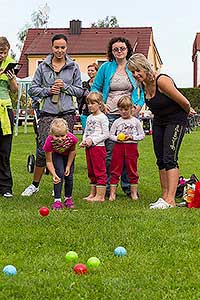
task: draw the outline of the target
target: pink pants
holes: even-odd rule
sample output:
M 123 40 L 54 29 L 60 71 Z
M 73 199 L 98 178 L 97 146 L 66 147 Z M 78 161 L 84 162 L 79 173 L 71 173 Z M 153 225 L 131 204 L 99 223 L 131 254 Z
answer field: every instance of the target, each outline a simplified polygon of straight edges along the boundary
M 138 179 L 139 177 L 137 171 L 137 161 L 139 156 L 138 149 L 138 145 L 133 143 L 115 143 L 112 153 L 112 158 L 110 168 L 111 179 L 110 180 L 110 184 L 118 184 L 120 176 L 121 176 L 124 164 L 125 163 L 128 175 L 130 185 L 131 184 L 136 184 L 138 183 Z
M 92 146 L 88 148 L 86 148 L 86 156 L 88 172 L 88 176 L 90 180 L 90 184 L 100 185 L 106 185 L 107 180 L 106 169 L 106 151 L 105 146 Z

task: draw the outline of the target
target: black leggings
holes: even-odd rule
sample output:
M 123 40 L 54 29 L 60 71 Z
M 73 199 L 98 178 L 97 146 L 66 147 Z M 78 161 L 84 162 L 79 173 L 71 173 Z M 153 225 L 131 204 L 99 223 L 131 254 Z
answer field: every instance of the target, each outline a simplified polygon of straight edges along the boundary
M 159 170 L 166 169 L 164 170 L 169 170 L 178 167 L 178 154 L 180 147 L 182 141 L 184 136 L 186 127 L 185 125 L 173 124 L 161 125 L 157 125 L 153 124 L 153 139 L 154 151 L 157 159 L 157 163 Z

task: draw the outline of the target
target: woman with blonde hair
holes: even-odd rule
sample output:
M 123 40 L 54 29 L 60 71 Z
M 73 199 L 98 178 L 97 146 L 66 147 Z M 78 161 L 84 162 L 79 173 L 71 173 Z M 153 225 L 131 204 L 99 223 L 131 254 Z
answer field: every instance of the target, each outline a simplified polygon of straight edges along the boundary
M 145 95 L 145 100 L 146 104 L 150 109 L 154 116 L 153 123 L 153 139 L 154 151 L 157 159 L 157 163 L 159 170 L 160 183 L 162 192 L 162 196 L 155 202 L 150 204 L 150 209 L 163 209 L 175 207 L 175 195 L 179 176 L 178 161 L 178 154 L 185 131 L 188 115 L 192 115 L 196 113 L 191 107 L 189 101 L 180 93 L 172 79 L 167 74 L 156 74 L 151 65 L 144 55 L 140 53 L 136 53 L 131 56 L 128 61 L 128 67 L 138 84 L 144 89 Z

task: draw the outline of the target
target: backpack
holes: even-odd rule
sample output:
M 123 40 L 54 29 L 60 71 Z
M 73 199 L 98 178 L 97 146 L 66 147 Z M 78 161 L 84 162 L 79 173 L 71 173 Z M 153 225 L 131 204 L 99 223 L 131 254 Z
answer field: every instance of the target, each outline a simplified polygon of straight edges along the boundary
M 186 196 L 187 192 L 187 190 L 191 189 L 194 190 L 195 188 L 196 182 L 198 182 L 199 181 L 197 177 L 196 178 L 195 174 L 193 174 L 190 176 L 191 177 L 187 179 L 182 176 L 179 177 L 179 179 L 178 183 L 175 197 L 177 198 L 181 198 Z

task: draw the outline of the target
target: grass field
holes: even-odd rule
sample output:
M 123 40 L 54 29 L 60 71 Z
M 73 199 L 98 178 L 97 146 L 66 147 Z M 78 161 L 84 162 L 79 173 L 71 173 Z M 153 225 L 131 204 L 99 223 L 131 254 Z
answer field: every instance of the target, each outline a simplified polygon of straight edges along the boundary
M 88 203 L 81 199 L 88 194 L 89 190 L 86 168 L 84 150 L 78 148 L 75 172 L 75 182 L 73 195 L 76 210 L 51 211 L 48 217 L 41 217 L 38 213 L 38 209 L 42 206 L 52 206 L 52 181 L 50 175 L 44 175 L 40 187 L 39 193 L 31 197 L 20 197 L 21 192 L 32 182 L 32 175 L 26 171 L 27 156 L 35 151 L 35 137 L 30 126 L 26 135 L 21 128 L 18 136 L 13 138 L 12 167 L 14 183 L 14 196 L 11 200 L 0 197 L 0 269 L 9 264 L 15 265 L 18 272 L 16 276 L 8 277 L 0 271 L 0 299 L 46 300 L 51 299 L 67 299 L 78 300 L 82 299 L 151 300 L 169 299 L 173 300 L 200 299 L 200 209 L 177 208 L 166 210 L 149 210 L 148 204 L 160 197 L 160 191 L 156 166 L 152 148 L 151 136 L 146 136 L 139 146 L 140 156 L 139 163 L 140 185 L 139 183 L 140 200 L 134 203 L 125 197 L 119 187 L 117 201 L 111 203 L 107 201 L 103 203 Z M 194 172 L 200 179 L 199 159 L 200 129 L 186 135 L 180 153 L 180 174 L 188 178 Z M 65 258 L 66 253 L 72 249 L 79 254 L 78 262 L 85 263 L 90 256 L 97 256 L 101 262 L 100 266 L 95 270 L 91 270 L 85 275 L 76 275 L 73 271 L 73 264 L 66 263 Z M 113 252 L 118 245 L 126 248 L 128 254 L 123 257 L 114 257 Z

